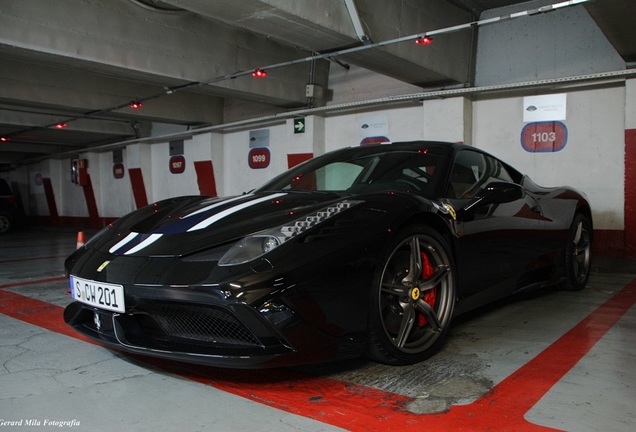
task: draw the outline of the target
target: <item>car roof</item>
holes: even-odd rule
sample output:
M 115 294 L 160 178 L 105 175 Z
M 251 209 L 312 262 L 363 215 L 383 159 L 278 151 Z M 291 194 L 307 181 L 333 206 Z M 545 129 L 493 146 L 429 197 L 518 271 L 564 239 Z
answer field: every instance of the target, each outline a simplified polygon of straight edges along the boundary
M 360 155 L 370 155 L 396 151 L 414 151 L 427 149 L 436 153 L 445 154 L 451 153 L 456 149 L 462 147 L 471 147 L 460 144 L 448 142 L 419 140 L 417 141 L 404 141 L 388 143 L 378 143 L 347 147 L 336 150 L 329 153 L 348 152 Z
M 392 149 L 414 150 L 423 148 L 438 149 L 447 152 L 450 150 L 456 150 L 464 148 L 469 149 L 476 149 L 475 147 L 461 143 L 431 140 L 415 140 L 411 141 L 397 141 L 388 143 L 368 144 L 348 148 L 364 148 L 375 149 L 381 151 Z

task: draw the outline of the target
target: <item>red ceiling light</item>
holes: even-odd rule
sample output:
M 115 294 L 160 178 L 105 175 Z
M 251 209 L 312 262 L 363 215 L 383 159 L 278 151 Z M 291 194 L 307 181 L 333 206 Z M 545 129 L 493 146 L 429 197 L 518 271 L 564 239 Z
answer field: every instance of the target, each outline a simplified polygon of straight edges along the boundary
M 139 109 L 144 105 L 140 102 L 138 101 L 134 101 L 130 103 L 130 108 L 135 109 Z
M 55 128 L 58 129 L 63 129 L 67 127 L 67 124 L 65 123 L 59 123 L 55 125 Z
M 264 78 L 267 76 L 267 72 L 266 71 L 259 68 L 257 68 L 252 72 L 252 76 L 256 78 Z
M 425 35 L 426 36 L 418 37 L 419 38 L 415 39 L 415 43 L 419 45 L 429 45 L 431 44 L 433 40 L 432 38 Z

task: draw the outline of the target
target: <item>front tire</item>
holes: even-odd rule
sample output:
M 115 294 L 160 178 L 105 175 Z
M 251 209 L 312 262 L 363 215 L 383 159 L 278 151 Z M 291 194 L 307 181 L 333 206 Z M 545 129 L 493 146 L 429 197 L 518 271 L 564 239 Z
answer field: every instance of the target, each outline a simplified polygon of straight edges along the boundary
M 577 214 L 572 222 L 566 251 L 565 264 L 566 278 L 565 289 L 573 291 L 578 291 L 583 289 L 588 282 L 591 265 L 592 227 L 590 219 L 586 216 L 582 214 Z
M 370 304 L 369 325 L 370 336 L 369 355 L 372 359 L 381 363 L 396 365 L 412 364 L 424 360 L 438 351 L 444 343 L 452 318 L 456 297 L 455 267 L 448 245 L 444 238 L 434 230 L 426 226 L 414 226 L 406 229 L 399 234 L 396 241 L 391 245 L 374 278 L 373 297 Z

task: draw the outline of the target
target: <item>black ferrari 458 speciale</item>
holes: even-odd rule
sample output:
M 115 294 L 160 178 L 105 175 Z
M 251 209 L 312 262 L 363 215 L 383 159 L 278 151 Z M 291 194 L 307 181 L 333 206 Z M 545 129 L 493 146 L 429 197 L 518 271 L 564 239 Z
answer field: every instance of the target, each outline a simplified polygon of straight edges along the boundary
M 454 316 L 517 292 L 552 285 L 578 290 L 586 285 L 590 268 L 592 228 L 591 208 L 584 195 L 568 187 L 544 188 L 489 154 L 467 145 L 419 141 L 340 149 L 315 158 L 293 168 L 248 194 L 226 198 L 187 196 L 160 201 L 122 217 L 96 235 L 66 260 L 73 302 L 65 308 L 64 320 L 76 330 L 106 345 L 129 352 L 224 367 L 247 368 L 296 365 L 365 355 L 376 361 L 397 366 L 418 362 L 435 353 L 442 345 Z

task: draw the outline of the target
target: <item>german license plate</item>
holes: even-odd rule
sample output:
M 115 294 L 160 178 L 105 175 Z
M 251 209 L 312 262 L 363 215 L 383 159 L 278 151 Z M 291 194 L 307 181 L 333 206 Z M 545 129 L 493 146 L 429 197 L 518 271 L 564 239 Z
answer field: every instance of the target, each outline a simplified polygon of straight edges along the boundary
M 125 312 L 124 295 L 124 289 L 122 285 L 94 281 L 81 278 L 72 275 L 70 276 L 71 292 L 71 297 L 78 301 L 101 309 L 118 312 Z

